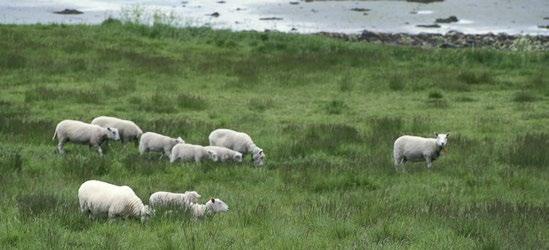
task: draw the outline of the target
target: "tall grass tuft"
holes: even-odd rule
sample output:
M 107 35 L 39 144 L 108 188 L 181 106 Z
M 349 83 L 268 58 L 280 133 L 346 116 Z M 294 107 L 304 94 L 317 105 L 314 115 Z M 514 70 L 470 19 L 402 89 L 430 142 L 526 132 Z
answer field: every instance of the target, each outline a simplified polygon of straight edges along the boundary
M 345 104 L 345 102 L 341 100 L 332 100 L 325 105 L 325 109 L 328 114 L 339 114 L 343 113 L 346 109 L 349 109 L 349 106 Z
M 19 150 L 13 150 L 5 151 L 3 149 L 1 153 L 0 151 L 0 172 L 4 173 L 5 174 L 9 172 L 21 172 L 21 171 L 23 167 L 23 159 L 21 155 Z
M 513 99 L 511 99 L 515 102 L 522 103 L 530 102 L 533 102 L 537 100 L 537 97 L 532 93 L 528 91 L 518 91 L 513 95 Z
M 85 152 L 89 154 L 81 155 L 74 153 L 69 155 L 70 152 L 63 156 L 61 165 L 64 173 L 80 180 L 80 181 L 84 181 L 93 178 L 97 178 L 108 173 L 110 168 L 112 167 L 112 161 L 107 157 L 100 157 L 94 150 L 93 153 L 90 149 L 90 152 Z
M 17 197 L 17 207 L 22 219 L 23 218 L 29 218 L 29 219 L 44 213 L 53 213 L 56 209 L 60 203 L 60 201 L 55 195 L 47 193 L 33 193 L 31 194 L 21 195 Z
M 293 143 L 291 147 L 284 147 L 285 150 L 289 150 L 288 154 L 295 156 L 305 156 L 316 151 L 320 151 L 329 154 L 337 154 L 336 150 L 341 145 L 358 142 L 362 141 L 362 136 L 357 129 L 351 126 L 342 124 L 316 124 L 308 126 L 293 128 L 293 132 L 300 137 Z
M 181 108 L 193 110 L 203 110 L 207 108 L 207 101 L 203 98 L 198 96 L 187 94 L 179 94 L 176 99 L 177 105 Z
M 490 72 L 484 71 L 478 71 L 464 70 L 466 71 L 461 71 L 458 75 L 457 79 L 467 84 L 473 85 L 484 84 L 491 84 L 495 83 L 495 80 Z
M 264 97 L 258 98 L 259 97 L 254 97 L 249 100 L 247 105 L 250 110 L 262 112 L 273 107 L 274 107 L 274 103 L 273 99 L 268 97 Z
M 529 133 L 524 135 L 516 137 L 514 141 L 509 147 L 509 153 L 504 156 L 504 157 L 508 163 L 514 165 L 522 167 L 537 167 L 539 168 L 546 167 L 549 160 L 549 134 L 545 133 Z

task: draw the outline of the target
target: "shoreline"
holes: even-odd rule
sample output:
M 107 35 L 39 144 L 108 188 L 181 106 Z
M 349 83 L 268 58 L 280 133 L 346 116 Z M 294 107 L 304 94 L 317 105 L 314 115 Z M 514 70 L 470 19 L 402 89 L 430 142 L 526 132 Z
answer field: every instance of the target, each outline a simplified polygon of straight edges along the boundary
M 377 43 L 390 45 L 419 47 L 430 48 L 490 48 L 508 50 L 538 50 L 545 51 L 549 50 L 549 36 L 539 35 L 514 35 L 503 33 L 493 34 L 495 33 L 473 34 L 469 34 L 456 31 L 451 31 L 445 34 L 435 33 L 421 33 L 417 34 L 405 33 L 394 33 L 376 32 L 365 30 L 359 34 L 351 34 L 328 32 L 319 32 L 314 34 L 316 34 L 348 41 L 353 41 Z

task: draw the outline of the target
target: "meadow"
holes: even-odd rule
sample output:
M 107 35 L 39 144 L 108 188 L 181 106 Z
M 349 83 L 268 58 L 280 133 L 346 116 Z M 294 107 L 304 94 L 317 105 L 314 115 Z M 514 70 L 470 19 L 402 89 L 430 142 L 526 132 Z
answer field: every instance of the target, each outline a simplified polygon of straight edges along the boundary
M 145 26 L 109 20 L 100 25 L 0 25 L 0 245 L 3 249 L 72 248 L 115 249 L 135 248 L 162 249 L 316 249 L 320 248 L 507 249 L 549 249 L 549 51 L 502 51 L 486 49 L 424 49 L 342 41 L 320 36 L 276 33 L 234 32 L 204 28 L 175 28 L 160 24 Z M 57 154 L 52 137 L 56 123 L 64 119 L 90 121 L 101 114 L 134 120 L 143 130 L 181 137 L 189 143 L 207 144 L 207 135 L 215 128 L 224 127 L 247 132 L 266 153 L 266 166 L 254 167 L 247 157 L 243 164 L 187 163 L 172 164 L 155 154 L 140 156 L 135 144 L 110 143 L 104 158 L 86 146 L 67 144 L 65 157 Z M 139 220 L 91 220 L 79 213 L 77 195 L 79 185 L 90 178 L 130 186 L 146 202 L 151 193 L 162 190 L 177 192 L 195 190 L 202 194 L 202 203 L 210 196 L 224 199 L 231 211 L 196 221 L 185 215 L 161 213 L 143 225 Z M 450 132 L 448 151 L 429 170 L 424 163 L 406 164 L 407 173 L 395 171 L 392 161 L 392 141 L 404 133 L 432 137 L 434 132 Z

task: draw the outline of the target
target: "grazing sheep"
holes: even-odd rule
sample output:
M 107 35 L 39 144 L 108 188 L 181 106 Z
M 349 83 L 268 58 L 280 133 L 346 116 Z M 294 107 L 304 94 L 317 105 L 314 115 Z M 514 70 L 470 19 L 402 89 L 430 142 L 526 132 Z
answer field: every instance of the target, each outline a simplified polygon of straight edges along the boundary
M 204 147 L 199 145 L 187 144 L 178 144 L 173 147 L 170 157 L 170 162 L 174 162 L 179 159 L 186 161 L 190 161 L 194 160 L 195 162 L 199 162 L 206 159 L 209 159 L 217 162 L 218 158 L 215 152 L 211 150 L 208 150 Z
M 394 147 L 394 152 L 393 152 L 395 168 L 398 168 L 399 166 L 407 161 L 415 162 L 422 161 L 426 161 L 428 169 L 432 167 L 432 161 L 436 160 L 440 155 L 441 151 L 444 150 L 447 144 L 447 138 L 449 134 L 439 134 L 435 133 L 436 138 L 426 138 L 414 136 L 407 136 L 409 135 L 402 136 L 395 140 Z
M 185 143 L 185 142 L 181 137 L 173 138 L 156 133 L 152 132 L 145 132 L 141 137 L 139 143 L 139 151 L 141 155 L 146 152 L 162 152 L 161 159 L 164 155 L 169 156 L 171 153 L 172 149 L 176 144 Z
M 91 147 L 96 147 L 100 155 L 104 155 L 101 147 L 108 139 L 117 140 L 121 139 L 117 129 L 109 127 L 105 128 L 95 125 L 73 120 L 64 120 L 57 124 L 52 140 L 56 138 L 58 139 L 58 145 L 57 147 L 60 154 L 64 154 L 64 144 L 67 142 L 71 142 L 81 144 L 87 144 Z
M 149 206 L 143 204 L 141 200 L 129 186 L 119 186 L 104 182 L 95 180 L 90 180 L 83 183 L 78 190 L 78 195 L 80 207 L 80 211 L 83 213 L 88 213 L 90 218 L 93 218 L 106 215 L 111 219 L 118 217 L 128 218 L 129 217 L 140 218 L 142 222 L 143 222 L 155 213 Z
M 206 215 L 225 212 L 229 211 L 229 206 L 222 201 L 223 200 L 211 198 L 206 204 L 199 204 L 193 203 L 190 207 L 192 214 L 195 218 L 199 218 L 204 216 Z
M 243 154 L 250 153 L 254 164 L 258 166 L 263 165 L 266 157 L 262 149 L 255 145 L 251 138 L 248 134 L 228 129 L 216 129 L 210 133 L 209 137 L 209 141 L 211 146 L 219 146 L 227 148 L 239 152 Z
M 242 153 L 223 147 L 215 146 L 205 146 L 206 150 L 210 150 L 216 153 L 219 161 L 224 162 L 229 161 L 242 162 Z
M 195 191 L 187 191 L 184 193 L 175 193 L 160 191 L 161 192 L 156 192 L 151 195 L 149 199 L 149 205 L 154 208 L 165 206 L 172 206 L 179 207 L 183 209 L 187 209 L 192 203 L 196 203 L 201 196 Z
M 133 140 L 138 141 L 143 132 L 133 121 L 120 119 L 119 118 L 104 116 L 100 116 L 95 118 L 91 122 L 91 124 L 98 125 L 102 127 L 110 127 L 118 129 L 120 137 L 122 143 L 128 142 Z

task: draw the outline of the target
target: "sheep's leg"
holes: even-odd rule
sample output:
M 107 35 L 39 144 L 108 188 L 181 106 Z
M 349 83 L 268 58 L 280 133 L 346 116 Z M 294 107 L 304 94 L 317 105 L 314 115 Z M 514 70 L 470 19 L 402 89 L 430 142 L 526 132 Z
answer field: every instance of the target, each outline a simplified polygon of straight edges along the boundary
M 60 139 L 57 147 L 59 153 L 61 154 L 65 154 L 64 147 L 65 140 L 62 139 L 61 141 Z
M 100 156 L 103 156 L 103 151 L 100 145 L 95 146 L 97 147 L 97 150 Z
M 425 157 L 425 159 L 427 163 L 427 166 L 430 170 L 432 167 L 432 161 L 431 157 L 427 157 L 429 156 Z

